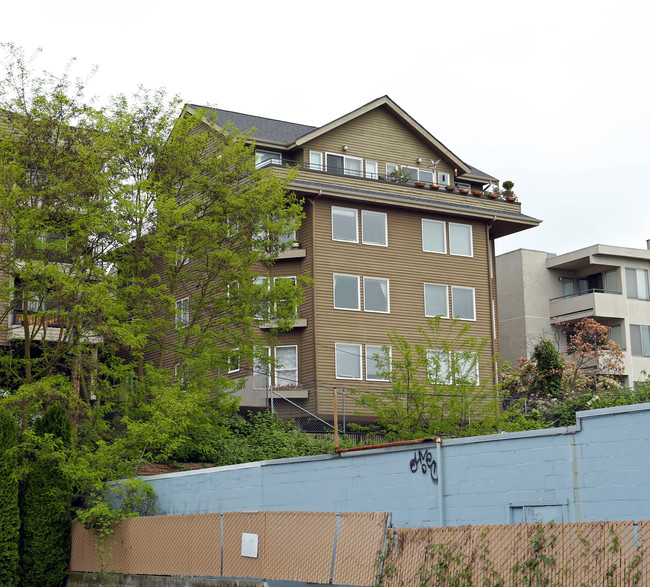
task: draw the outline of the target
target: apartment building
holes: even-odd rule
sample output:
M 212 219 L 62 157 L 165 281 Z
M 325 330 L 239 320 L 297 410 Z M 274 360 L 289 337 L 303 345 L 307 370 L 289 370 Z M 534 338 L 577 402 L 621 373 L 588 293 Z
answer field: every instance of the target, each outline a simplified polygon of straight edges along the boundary
M 574 323 L 586 318 L 593 318 L 610 328 L 610 337 L 621 346 L 624 354 L 625 384 L 630 385 L 645 377 L 643 371 L 650 371 L 650 292 L 648 284 L 648 272 L 650 268 L 650 248 L 636 249 L 599 244 L 559 255 L 545 252 L 521 249 L 497 256 L 496 263 L 498 279 L 499 321 L 501 355 L 503 360 L 514 361 L 519 357 L 530 357 L 535 344 L 541 336 L 557 341 L 561 347 L 565 347 L 567 331 L 557 325 Z
M 471 335 L 489 338 L 488 355 L 499 352 L 494 255 L 494 239 L 536 226 L 540 220 L 522 214 L 520 202 L 507 201 L 488 190 L 499 181 L 465 162 L 385 95 L 319 128 L 223 110 L 186 105 L 186 112 L 204 115 L 204 123 L 220 131 L 230 125 L 249 134 L 255 145 L 258 166 L 270 167 L 273 173 L 286 174 L 288 167 L 298 171 L 291 187 L 304 202 L 305 219 L 296 235 L 289 235 L 293 245 L 271 266 L 263 269 L 260 279 L 295 279 L 302 274 L 312 278 L 292 329 L 279 335 L 267 349 L 278 365 L 268 373 L 261 365 L 239 366 L 232 376 L 247 378 L 242 394 L 242 407 L 264 407 L 273 399 L 276 410 L 290 412 L 296 405 L 331 421 L 334 407 L 332 388 L 386 391 L 390 385 L 381 378 L 374 358 L 393 329 L 417 342 L 423 342 L 418 330 L 430 317 L 457 318 L 471 325 Z M 491 355 L 481 361 L 477 378 L 494 378 Z

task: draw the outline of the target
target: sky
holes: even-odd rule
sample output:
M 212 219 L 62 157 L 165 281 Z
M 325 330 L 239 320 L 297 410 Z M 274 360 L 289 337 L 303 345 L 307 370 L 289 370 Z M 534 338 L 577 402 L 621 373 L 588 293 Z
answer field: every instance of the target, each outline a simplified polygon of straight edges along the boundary
M 524 214 L 543 220 L 541 226 L 497 240 L 497 254 L 520 248 L 562 253 L 597 243 L 645 249 L 650 230 L 646 183 L 650 170 L 650 35 L 647 28 L 650 6 L 639 0 L 549 0 L 535 3 L 518 0 L 430 0 L 393 2 L 358 0 L 274 4 L 257 0 L 240 1 L 196 0 L 187 4 L 165 0 L 114 0 L 110 3 L 69 0 L 34 0 L 2 6 L 0 41 L 22 46 L 27 56 L 42 48 L 33 66 L 58 73 L 74 57 L 73 73 L 85 78 L 96 67 L 86 91 L 103 102 L 116 93 L 134 94 L 138 87 L 162 88 L 186 101 L 318 127 L 378 97 L 387 95 L 464 161 L 502 180 L 512 180 Z

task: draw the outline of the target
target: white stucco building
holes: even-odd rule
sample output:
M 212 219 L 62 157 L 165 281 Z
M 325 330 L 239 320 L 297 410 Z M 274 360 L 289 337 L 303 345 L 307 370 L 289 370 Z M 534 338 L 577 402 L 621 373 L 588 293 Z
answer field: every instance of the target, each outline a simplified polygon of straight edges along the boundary
M 559 341 L 561 348 L 566 342 L 566 336 L 556 325 L 560 323 L 572 323 L 590 317 L 611 328 L 611 338 L 621 345 L 624 353 L 626 386 L 645 378 L 643 371 L 650 372 L 650 291 L 648 277 L 650 266 L 650 240 L 646 249 L 637 249 L 604 245 L 599 244 L 560 255 L 539 251 L 520 249 L 496 257 L 500 341 L 501 355 L 504 361 L 515 361 L 519 357 L 529 357 L 540 336 Z

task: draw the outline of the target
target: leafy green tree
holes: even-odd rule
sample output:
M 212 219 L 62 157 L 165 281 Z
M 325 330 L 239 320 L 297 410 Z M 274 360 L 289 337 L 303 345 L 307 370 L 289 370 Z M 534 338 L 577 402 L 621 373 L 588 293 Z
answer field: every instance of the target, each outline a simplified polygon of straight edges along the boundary
M 161 91 L 114 97 L 107 107 L 96 107 L 84 97 L 83 81 L 72 79 L 67 69 L 62 75 L 34 74 L 19 48 L 3 45 L 8 55 L 6 76 L 0 83 L 0 316 L 9 344 L 0 351 L 0 371 L 7 394 L 0 399 L 0 408 L 17 418 L 19 451 L 23 456 L 19 475 L 37 475 L 41 461 L 62 471 L 78 497 L 92 496 L 91 511 L 107 507 L 101 498 L 109 480 L 131 477 L 152 454 L 164 459 L 189 442 L 197 423 L 220 430 L 237 408 L 236 383 L 222 374 L 235 353 L 242 361 L 251 358 L 258 343 L 254 323 L 268 320 L 267 309 L 275 308 L 278 330 L 290 325 L 301 289 L 258 279 L 285 246 L 283 236 L 296 228 L 302 218 L 301 205 L 287 188 L 292 176 L 281 179 L 255 167 L 254 145 L 236 129 L 215 130 L 207 113 L 182 110 L 180 102 Z M 32 425 L 53 405 L 61 406 L 72 427 L 73 443 L 56 445 L 37 440 Z
M 488 378 L 479 379 L 479 364 L 488 340 L 470 336 L 470 326 L 454 320 L 448 324 L 439 317 L 428 321 L 427 326 L 419 329 L 420 338 L 425 342 L 415 343 L 395 331 L 388 333 L 390 344 L 376 357 L 379 375 L 391 382 L 391 390 L 386 392 L 357 391 L 357 404 L 373 411 L 377 419 L 377 427 L 390 439 L 410 439 L 436 435 L 455 436 L 467 436 L 500 431 L 540 427 L 538 423 L 521 416 L 517 411 L 502 412 L 499 400 L 500 388 Z
M 19 540 L 20 515 L 19 514 L 16 448 L 16 428 L 14 420 L 8 413 L 0 411 L 0 584 L 10 587 L 18 584 Z
M 564 363 L 557 348 L 553 342 L 547 339 L 542 338 L 535 346 L 534 350 L 532 355 L 536 362 L 540 388 L 541 393 L 555 397 L 561 397 L 563 392 L 562 387 L 562 376 L 564 369 Z

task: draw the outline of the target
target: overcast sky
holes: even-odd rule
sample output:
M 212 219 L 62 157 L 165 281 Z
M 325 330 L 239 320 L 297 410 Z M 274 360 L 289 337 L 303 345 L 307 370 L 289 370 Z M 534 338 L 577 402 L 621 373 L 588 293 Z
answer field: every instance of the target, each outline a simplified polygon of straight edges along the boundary
M 75 72 L 82 76 L 96 64 L 100 69 L 88 85 L 89 93 L 104 98 L 114 93 L 132 93 L 139 86 L 163 88 L 189 102 L 319 126 L 387 93 L 391 98 L 463 160 L 496 177 L 513 180 L 523 213 L 544 220 L 540 227 L 498 240 L 498 253 L 523 247 L 560 253 L 597 243 L 644 248 L 650 235 L 646 192 L 650 166 L 650 58 L 649 5 L 639 0 L 551 0 L 535 3 L 518 0 L 434 0 L 389 2 L 358 0 L 290 3 L 246 0 L 176 2 L 141 0 L 98 2 L 71 0 L 32 0 L 3 5 L 0 26 L 0 41 L 17 43 L 30 55 L 37 47 L 44 49 L 37 63 L 43 69 L 59 72 L 70 58 L 76 57 Z

